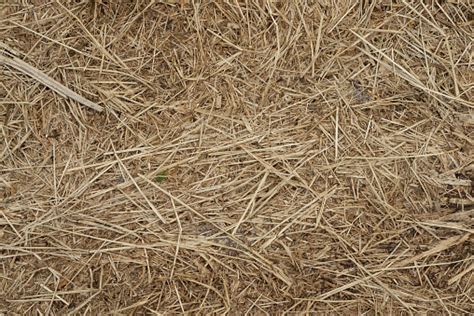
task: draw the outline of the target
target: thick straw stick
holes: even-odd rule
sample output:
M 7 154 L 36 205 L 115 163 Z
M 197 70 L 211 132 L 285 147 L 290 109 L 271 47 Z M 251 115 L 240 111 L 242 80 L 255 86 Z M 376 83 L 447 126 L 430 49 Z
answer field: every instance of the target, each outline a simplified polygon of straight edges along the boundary
M 15 57 L 6 57 L 0 55 L 0 64 L 6 65 L 11 67 L 31 77 L 46 86 L 60 95 L 74 100 L 85 106 L 100 112 L 103 111 L 103 107 L 83 97 L 47 75 L 42 71 Z

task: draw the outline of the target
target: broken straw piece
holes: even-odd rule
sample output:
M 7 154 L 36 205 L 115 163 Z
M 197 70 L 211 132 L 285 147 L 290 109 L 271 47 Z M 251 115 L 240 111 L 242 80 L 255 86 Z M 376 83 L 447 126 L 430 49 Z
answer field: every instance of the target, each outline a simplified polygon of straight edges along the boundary
M 76 101 L 85 106 L 100 112 L 103 111 L 103 107 L 81 96 L 65 86 L 50 77 L 43 72 L 38 69 L 19 59 L 15 57 L 12 58 L 3 56 L 0 55 L 0 63 L 11 67 L 16 69 L 21 72 L 31 77 L 49 88 L 57 93 L 63 97 L 72 99 Z

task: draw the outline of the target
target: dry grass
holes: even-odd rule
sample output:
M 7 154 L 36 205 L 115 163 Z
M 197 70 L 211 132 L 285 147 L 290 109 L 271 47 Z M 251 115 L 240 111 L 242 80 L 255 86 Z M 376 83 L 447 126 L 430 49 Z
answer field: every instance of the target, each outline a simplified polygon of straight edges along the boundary
M 275 1 L 89 0 L 85 1 L 1 0 L 0 11 L 0 313 L 54 314 L 213 313 L 251 314 L 316 311 L 322 314 L 473 314 L 473 191 L 474 170 L 473 11 L 469 1 Z M 105 108 L 100 112 L 87 108 L 86 104 Z

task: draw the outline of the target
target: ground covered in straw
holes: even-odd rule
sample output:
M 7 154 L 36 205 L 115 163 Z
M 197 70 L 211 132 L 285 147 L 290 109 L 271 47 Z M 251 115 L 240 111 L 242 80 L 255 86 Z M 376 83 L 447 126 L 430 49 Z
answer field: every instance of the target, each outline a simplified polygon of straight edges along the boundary
M 202 313 L 246 313 L 317 312 L 331 314 L 467 314 L 473 312 L 473 197 L 474 163 L 473 64 L 473 11 L 469 1 L 274 1 L 90 0 L 84 1 L 2 0 L 0 12 L 0 313 L 63 314 Z

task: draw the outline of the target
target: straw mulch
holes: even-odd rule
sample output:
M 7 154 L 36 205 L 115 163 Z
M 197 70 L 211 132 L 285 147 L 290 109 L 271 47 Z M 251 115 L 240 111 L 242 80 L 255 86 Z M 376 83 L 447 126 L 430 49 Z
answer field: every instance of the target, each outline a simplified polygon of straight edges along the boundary
M 232 0 L 224 1 L 1 0 L 0 19 L 0 313 L 49 315 L 82 314 L 266 313 L 305 312 L 339 315 L 370 314 L 464 314 L 473 313 L 473 189 L 474 172 L 473 9 L 470 1 L 309 1 Z

